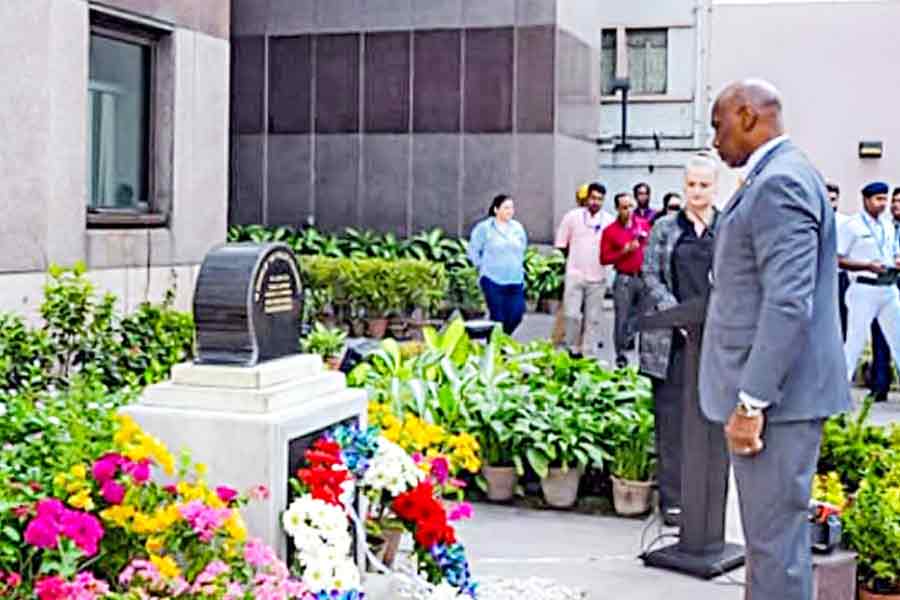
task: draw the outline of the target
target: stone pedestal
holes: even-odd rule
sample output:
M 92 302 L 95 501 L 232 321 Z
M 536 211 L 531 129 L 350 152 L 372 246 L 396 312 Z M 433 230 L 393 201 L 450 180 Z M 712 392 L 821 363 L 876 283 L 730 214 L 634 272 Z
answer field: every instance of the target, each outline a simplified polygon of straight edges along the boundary
M 325 370 L 320 357 L 313 355 L 294 355 L 250 367 L 180 364 L 173 369 L 171 381 L 147 387 L 139 403 L 123 409 L 149 433 L 161 439 L 174 454 L 189 448 L 193 461 L 208 465 L 208 480 L 211 485 L 229 485 L 241 491 L 262 483 L 272 492 L 269 500 L 252 504 L 243 511 L 250 535 L 263 539 L 286 558 L 287 546 L 280 524 L 280 516 L 287 504 L 290 478 L 302 462 L 302 452 L 320 433 L 336 424 L 350 421 L 365 424 L 367 403 L 365 391 L 347 388 L 343 373 Z

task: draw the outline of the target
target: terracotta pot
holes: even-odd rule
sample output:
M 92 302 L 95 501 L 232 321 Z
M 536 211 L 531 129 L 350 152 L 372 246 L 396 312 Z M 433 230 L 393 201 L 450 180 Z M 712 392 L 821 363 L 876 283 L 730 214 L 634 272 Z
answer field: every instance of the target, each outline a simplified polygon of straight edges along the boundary
M 511 500 L 514 494 L 518 479 L 516 472 L 514 467 L 491 466 L 485 465 L 482 468 L 482 473 L 487 482 L 487 495 L 489 500 L 496 502 L 505 502 Z
M 579 482 L 582 476 L 582 471 L 577 468 L 571 468 L 565 471 L 560 468 L 550 468 L 548 476 L 541 480 L 541 486 L 545 500 L 548 505 L 557 508 L 568 508 L 573 506 L 577 502 Z
M 632 481 L 619 478 L 612 476 L 613 488 L 613 498 L 615 510 L 619 515 L 626 516 L 633 516 L 645 514 L 650 510 L 652 488 L 653 482 L 646 482 Z
M 868 590 L 861 583 L 858 587 L 859 595 L 859 600 L 900 600 L 900 591 L 892 594 L 886 594 L 878 593 Z
M 369 336 L 375 339 L 384 339 L 389 324 L 389 320 L 385 318 L 378 318 L 376 319 L 367 319 L 367 331 Z
M 324 362 L 327 369 L 335 371 L 339 370 L 341 362 L 341 357 L 339 356 L 326 357 Z

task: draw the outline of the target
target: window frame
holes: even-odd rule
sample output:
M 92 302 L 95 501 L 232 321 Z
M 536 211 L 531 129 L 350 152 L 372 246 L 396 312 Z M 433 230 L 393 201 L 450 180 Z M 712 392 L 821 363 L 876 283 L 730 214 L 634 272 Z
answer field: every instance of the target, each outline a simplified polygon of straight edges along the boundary
M 89 228 L 135 228 L 164 227 L 168 225 L 168 210 L 159 205 L 157 195 L 157 163 L 156 156 L 158 140 L 159 47 L 163 37 L 169 33 L 101 11 L 92 9 L 89 14 L 89 38 L 95 35 L 109 39 L 144 47 L 149 50 L 148 71 L 145 106 L 146 112 L 146 139 L 143 162 L 143 175 L 145 179 L 147 210 L 120 208 L 95 208 L 86 203 L 86 223 Z M 90 85 L 90 76 L 88 76 L 86 90 Z
M 670 71 L 668 67 L 668 62 L 671 56 L 671 30 L 694 26 L 692 25 L 618 25 L 603 27 L 603 31 L 611 30 L 615 32 L 616 52 L 617 61 L 628 61 L 627 44 L 628 33 L 632 31 L 650 31 L 657 30 L 666 32 L 666 59 L 667 63 L 666 76 L 666 91 L 662 93 L 637 93 L 631 90 L 628 97 L 629 103 L 680 103 L 693 101 L 692 97 L 688 96 L 684 97 L 676 96 L 671 93 Z M 619 94 L 605 94 L 601 92 L 601 104 L 607 104 L 619 102 Z M 622 48 L 626 50 L 623 56 L 618 56 Z M 615 70 L 618 65 L 613 65 Z M 613 77 L 617 74 L 614 70 Z

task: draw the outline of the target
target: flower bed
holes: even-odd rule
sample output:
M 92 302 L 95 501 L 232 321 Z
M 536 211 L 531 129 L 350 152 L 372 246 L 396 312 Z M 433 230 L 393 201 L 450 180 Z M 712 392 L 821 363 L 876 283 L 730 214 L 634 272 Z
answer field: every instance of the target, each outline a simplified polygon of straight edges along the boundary
M 409 356 L 400 345 L 389 339 L 349 376 L 351 384 L 368 388 L 371 396 L 370 421 L 384 429 L 386 436 L 413 453 L 435 448 L 450 456 L 451 475 L 477 472 L 481 464 L 514 467 L 520 477 L 532 473 L 544 479 L 552 468 L 609 470 L 619 449 L 628 445 L 630 461 L 643 465 L 650 464 L 652 440 L 651 392 L 649 382 L 630 370 L 609 371 L 591 360 L 577 360 L 543 342 L 522 345 L 497 332 L 488 345 L 476 344 L 467 338 L 462 322 L 451 323 L 442 334 L 425 329 L 425 343 Z M 635 431 L 641 431 L 642 447 L 634 447 Z

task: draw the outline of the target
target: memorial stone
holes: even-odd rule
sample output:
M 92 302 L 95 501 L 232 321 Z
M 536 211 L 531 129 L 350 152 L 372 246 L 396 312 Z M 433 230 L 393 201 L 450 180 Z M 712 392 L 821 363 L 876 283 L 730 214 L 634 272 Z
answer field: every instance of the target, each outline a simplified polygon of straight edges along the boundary
M 295 476 L 304 449 L 324 431 L 341 423 L 366 424 L 366 391 L 348 388 L 342 372 L 326 370 L 320 355 L 298 354 L 301 285 L 296 260 L 290 248 L 282 244 L 235 244 L 216 248 L 205 258 L 197 280 L 194 300 L 198 360 L 174 366 L 171 380 L 147 387 L 138 403 L 125 408 L 147 432 L 162 440 L 174 452 L 189 448 L 193 460 L 207 464 L 209 482 L 245 489 L 262 484 L 272 492 L 267 502 L 249 505 L 243 512 L 251 535 L 267 541 L 285 559 L 288 549 L 279 518 L 290 500 L 290 479 Z

